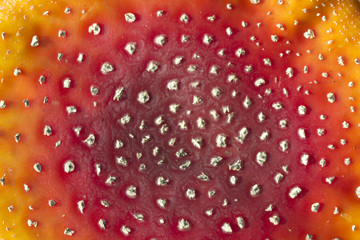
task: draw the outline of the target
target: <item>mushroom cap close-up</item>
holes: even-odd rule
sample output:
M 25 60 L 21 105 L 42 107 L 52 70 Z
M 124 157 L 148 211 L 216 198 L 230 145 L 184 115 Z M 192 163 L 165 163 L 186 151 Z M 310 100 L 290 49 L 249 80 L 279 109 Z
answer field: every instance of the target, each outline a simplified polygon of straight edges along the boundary
M 360 3 L 356 0 L 115 0 L 3 0 L 0 6 L 0 240 L 218 240 L 360 240 L 360 150 Z

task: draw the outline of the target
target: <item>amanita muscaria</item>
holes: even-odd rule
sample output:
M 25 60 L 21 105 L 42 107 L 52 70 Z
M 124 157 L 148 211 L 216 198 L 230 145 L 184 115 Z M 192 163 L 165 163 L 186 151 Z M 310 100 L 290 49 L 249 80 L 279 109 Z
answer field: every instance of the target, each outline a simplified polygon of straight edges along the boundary
M 358 229 L 360 204 L 358 103 L 360 70 L 359 34 L 360 20 L 357 1 L 265 0 L 174 0 L 44 1 L 7 0 L 1 3 L 0 22 L 1 83 L 0 88 L 0 214 L 0 239 L 45 240 L 60 239 L 155 239 L 159 240 L 184 239 L 307 239 L 360 239 Z

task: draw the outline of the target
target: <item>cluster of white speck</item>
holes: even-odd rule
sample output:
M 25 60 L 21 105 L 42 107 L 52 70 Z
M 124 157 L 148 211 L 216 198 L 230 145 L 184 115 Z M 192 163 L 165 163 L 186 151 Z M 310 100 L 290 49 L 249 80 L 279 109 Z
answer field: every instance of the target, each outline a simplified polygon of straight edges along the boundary
M 189 141 L 196 151 L 200 150 L 209 143 L 220 149 L 225 149 L 234 144 L 244 145 L 254 136 L 250 126 L 244 126 L 238 130 L 236 137 L 232 137 L 220 132 L 207 142 L 203 137 L 197 136 L 192 137 Z M 229 124 L 236 115 L 226 107 L 222 109 L 215 109 L 209 110 L 208 117 L 198 117 L 194 123 L 184 120 L 178 121 L 178 129 L 185 131 L 193 126 L 200 130 L 205 130 L 209 124 L 220 120 L 225 115 Z M 242 170 L 244 163 L 240 158 L 232 161 L 217 155 L 207 160 L 212 167 L 218 167 L 225 163 L 232 173 Z M 225 234 L 233 234 L 235 225 L 241 229 L 246 227 L 245 217 L 236 217 L 235 222 L 229 221 L 221 223 L 220 230 Z M 184 159 L 179 166 L 179 170 L 187 170 L 193 163 L 185 158 L 190 154 L 187 149 L 179 147 L 175 155 L 179 161 Z M 269 152 L 259 150 L 253 158 L 254 163 L 263 168 L 272 160 Z M 143 106 L 148 106 L 154 100 L 149 89 L 137 92 L 136 101 Z M 160 72 L 163 67 L 158 60 L 150 59 L 143 72 L 150 75 Z M 141 48 L 141 43 L 128 42 L 122 47 L 129 58 L 134 57 Z M 172 93 L 183 89 L 182 79 L 168 79 L 165 90 Z M 159 127 L 159 132 L 166 136 L 171 129 L 164 116 L 159 116 L 154 121 L 155 125 Z M 153 37 L 153 44 L 159 49 L 171 43 L 168 35 L 160 34 Z M 275 185 L 281 183 L 289 172 L 286 165 L 281 170 L 277 170 L 272 174 Z M 206 32 L 202 37 L 202 44 L 209 48 L 214 46 L 217 41 L 216 36 Z M 126 92 L 124 87 L 120 86 L 113 91 L 112 99 L 118 103 L 126 98 Z M 136 199 L 141 192 L 139 187 L 130 184 L 125 191 L 125 195 L 130 199 Z M 180 218 L 177 223 L 177 230 L 182 231 L 189 231 L 193 227 L 190 219 Z M 247 110 L 257 103 L 254 96 L 242 95 L 241 103 L 243 108 Z M 179 103 L 173 102 L 168 105 L 168 111 L 176 116 L 187 110 Z M 105 61 L 98 69 L 104 76 L 116 71 L 115 65 Z M 76 160 L 66 160 L 63 166 L 63 171 L 70 175 L 77 169 Z M 250 197 L 257 197 L 262 194 L 264 186 L 255 183 L 248 189 Z M 225 81 L 229 84 L 237 84 L 242 81 L 242 76 L 231 72 L 226 74 Z M 291 149 L 289 139 L 281 139 L 276 148 L 285 155 Z M 94 23 L 88 27 L 88 32 L 95 36 L 103 34 L 102 24 Z M 297 185 L 288 190 L 288 198 L 295 199 L 303 193 L 303 189 Z M 193 188 L 185 189 L 184 197 L 194 202 L 198 197 L 198 190 Z M 305 119 L 311 112 L 311 106 L 299 105 L 297 109 L 297 114 Z M 135 13 L 124 13 L 124 20 L 134 27 L 139 19 Z M 206 71 L 214 77 L 221 76 L 224 68 L 217 65 L 213 65 Z M 284 72 L 289 81 L 295 78 L 299 71 L 293 66 L 288 66 Z M 192 105 L 196 106 L 206 104 L 207 98 L 199 94 L 192 96 Z M 226 94 L 220 87 L 212 87 L 210 94 L 215 100 Z M 319 33 L 313 29 L 307 29 L 303 34 L 304 38 L 311 42 Z M 93 146 L 97 141 L 94 133 L 90 133 L 82 142 L 89 147 Z M 117 164 L 124 168 L 128 167 L 131 161 L 127 158 L 119 155 L 115 160 Z M 155 183 L 159 187 L 164 187 L 171 183 L 170 179 L 163 176 L 158 176 Z M 271 79 L 259 77 L 254 80 L 253 85 L 258 88 L 268 84 Z M 269 129 L 264 129 L 256 138 L 265 141 L 271 139 L 272 133 Z M 308 129 L 299 126 L 296 133 L 301 141 L 308 137 Z M 243 48 L 239 48 L 231 54 L 240 59 L 246 58 L 248 52 Z M 307 153 L 303 153 L 300 157 L 300 163 L 307 168 L 312 157 Z M 268 113 L 259 112 L 256 118 L 257 123 L 261 124 L 271 117 Z M 272 214 L 267 220 L 276 227 L 283 220 L 276 214 Z M 329 103 L 334 103 L 339 100 L 339 94 L 330 92 L 326 94 L 326 98 Z M 195 73 L 203 71 L 199 65 L 189 64 L 186 69 L 187 73 Z M 163 198 L 157 198 L 156 203 L 159 208 L 166 209 L 169 203 L 169 199 Z M 114 186 L 120 177 L 108 175 L 104 183 L 109 186 Z M 188 24 L 193 18 L 184 12 L 178 19 L 182 25 Z M 62 82 L 63 89 L 69 89 L 75 86 L 73 79 L 65 78 Z M 287 118 L 277 120 L 279 129 L 286 130 L 290 124 Z M 278 111 L 286 109 L 282 101 L 272 102 L 272 110 Z M 119 119 L 119 123 L 124 127 L 132 120 L 129 114 L 125 114 Z M 68 115 L 79 114 L 76 105 L 70 105 L 65 108 Z M 228 179 L 230 185 L 235 186 L 241 182 L 238 176 L 232 174 Z M 43 135 L 47 137 L 53 136 L 53 128 L 49 125 L 44 125 Z M 122 225 L 120 231 L 125 236 L 129 236 L 133 230 L 131 226 Z M 98 227 L 103 230 L 107 230 L 109 222 L 101 217 L 98 221 Z M 175 56 L 172 61 L 175 66 L 179 66 L 187 60 L 182 56 Z M 211 176 L 202 171 L 196 177 L 202 181 L 211 181 Z M 226 27 L 224 35 L 235 37 L 237 30 L 232 27 Z M 321 211 L 322 203 L 316 202 L 311 205 L 310 210 L 315 213 Z M 78 209 L 82 215 L 87 207 L 84 200 L 79 200 L 77 204 Z M 281 34 L 270 34 L 270 40 L 275 43 L 283 41 Z M 33 34 L 30 44 L 31 47 L 38 47 L 40 43 L 38 36 Z M 41 163 L 34 163 L 32 168 L 41 175 L 44 169 Z M 94 166 L 97 177 L 102 175 L 103 166 L 96 162 Z M 263 67 L 270 67 L 275 64 L 269 58 L 262 58 Z M 245 74 L 251 74 L 257 66 L 245 65 L 243 70 Z M 192 36 L 182 34 L 180 41 L 185 44 L 192 40 Z M 337 63 L 342 67 L 349 61 L 342 56 L 338 56 Z M 141 137 L 141 145 L 146 144 L 153 137 L 148 134 Z M 324 180 L 329 185 L 336 183 L 336 177 L 331 175 Z M 316 134 L 320 137 L 325 135 L 326 131 L 324 127 L 317 127 Z M 124 143 L 119 139 L 114 142 L 114 149 L 124 148 Z M 174 137 L 168 140 L 169 147 L 176 147 L 178 139 Z M 133 217 L 139 221 L 144 221 L 144 214 L 134 212 Z M 64 230 L 64 235 L 73 236 L 76 231 L 69 227 Z M 84 53 L 79 53 L 77 59 L 78 63 L 86 62 Z M 58 37 L 66 38 L 68 34 L 66 30 L 58 30 Z M 229 52 L 224 48 L 217 51 L 218 56 L 223 57 Z M 38 227 L 35 220 L 27 219 L 28 227 Z M 97 87 L 91 86 L 91 94 L 95 97 L 100 91 Z M 250 40 L 258 46 L 262 46 L 256 36 L 251 36 Z M 343 129 L 351 128 L 350 122 L 344 121 L 340 123 Z M 217 20 L 216 15 L 208 15 L 207 19 L 211 24 Z M 193 53 L 193 60 L 204 58 L 202 53 Z M 14 68 L 13 76 L 17 76 L 22 73 L 21 68 Z M 155 146 L 152 151 L 153 156 L 159 156 L 159 147 Z M 207 195 L 211 199 L 218 190 L 210 189 Z M 333 74 L 322 72 L 320 76 L 324 78 L 331 78 Z M 214 209 L 210 208 L 204 212 L 209 217 L 213 215 Z M 261 6 L 262 2 L 258 0 L 249 0 L 251 4 Z M 276 27 L 283 32 L 286 28 L 283 24 L 277 23 Z M 75 134 L 79 137 L 82 127 L 74 127 Z M 328 162 L 324 159 L 320 159 L 319 165 L 324 168 Z M 232 10 L 238 6 L 228 3 L 225 9 Z M 166 12 L 161 10 L 156 12 L 156 16 L 161 18 Z M 0 100 L 0 110 L 7 106 L 5 100 Z M 142 130 L 146 128 L 146 121 L 144 119 L 138 129 Z M 146 164 L 139 164 L 139 171 L 146 171 Z M 191 86 L 195 89 L 199 88 L 200 82 L 194 82 Z M 252 25 L 242 20 L 241 25 L 245 28 Z M 107 201 L 101 200 L 102 206 L 109 207 L 110 205 Z M 41 76 L 39 80 L 40 84 L 45 84 L 45 76 Z M 283 94 L 289 98 L 289 90 L 283 88 Z M 344 165 L 351 165 L 350 158 L 345 158 Z M 53 200 L 49 200 L 49 206 L 54 207 L 57 203 Z M 303 73 L 308 75 L 309 71 L 308 66 L 304 66 Z M 20 132 L 15 135 L 15 141 L 20 142 Z M 354 191 L 360 199 L 360 186 Z M 313 235 L 307 234 L 305 240 L 313 240 Z M 229 199 L 224 199 L 222 206 L 227 207 Z M 140 152 L 135 154 L 138 160 L 144 156 Z M 232 97 L 243 94 L 233 90 Z M 64 12 L 69 15 L 72 11 L 68 6 Z M 289 49 L 279 55 L 292 54 Z M 261 98 L 271 93 L 270 87 L 264 94 Z M 354 82 L 348 82 L 349 89 L 354 87 Z M 325 57 L 320 53 L 317 58 L 322 61 Z M 339 141 L 343 145 L 348 144 L 344 138 Z M 30 191 L 29 185 L 24 184 L 25 191 Z M 339 209 L 335 206 L 334 215 L 339 214 Z M 163 225 L 167 221 L 160 218 L 159 223 Z M 157 160 L 158 165 L 164 164 L 164 160 Z M 58 60 L 62 59 L 64 55 L 59 52 Z M 336 147 L 332 144 L 328 144 L 329 150 Z M 130 133 L 129 137 L 134 139 L 138 137 Z M 326 15 L 321 17 L 322 21 L 327 21 Z M 278 5 L 283 5 L 284 1 L 278 0 Z M 13 212 L 13 206 L 9 206 L 8 211 Z M 360 60 L 354 59 L 355 64 L 360 64 Z M 325 120 L 327 116 L 321 115 L 320 119 Z M 29 101 L 25 101 L 25 106 L 29 107 Z M 356 226 L 352 225 L 352 231 L 356 231 Z M 328 40 L 328 45 L 333 44 L 332 40 Z M 5 39 L 6 34 L 4 32 L 1 38 Z M 351 106 L 350 111 L 354 112 L 355 108 Z M 257 23 L 257 27 L 261 27 L 262 23 Z M 5 180 L 1 180 L 1 185 L 5 184 Z M 300 23 L 295 19 L 294 25 Z M 303 13 L 307 13 L 307 9 L 303 9 Z M 50 11 L 43 14 L 48 16 Z M 228 67 L 234 64 L 229 62 Z M 59 139 L 57 147 L 61 143 Z M 329 28 L 328 33 L 333 31 Z M 315 79 L 313 83 L 318 83 Z

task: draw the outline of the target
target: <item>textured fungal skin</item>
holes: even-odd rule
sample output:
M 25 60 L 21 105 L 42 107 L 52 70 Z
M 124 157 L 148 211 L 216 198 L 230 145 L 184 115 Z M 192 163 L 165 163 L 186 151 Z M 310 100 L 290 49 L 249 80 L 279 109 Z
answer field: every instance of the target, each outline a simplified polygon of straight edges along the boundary
M 0 66 L 0 239 L 159 239 L 350 239 L 358 239 L 360 185 L 358 158 L 358 122 L 359 36 L 358 3 L 354 1 L 300 1 L 236 0 L 228 2 L 213 0 L 173 1 L 158 0 L 90 1 L 16 1 L 1 2 L 0 23 Z

